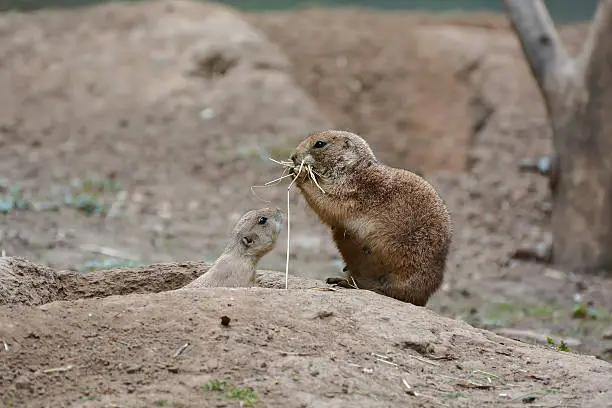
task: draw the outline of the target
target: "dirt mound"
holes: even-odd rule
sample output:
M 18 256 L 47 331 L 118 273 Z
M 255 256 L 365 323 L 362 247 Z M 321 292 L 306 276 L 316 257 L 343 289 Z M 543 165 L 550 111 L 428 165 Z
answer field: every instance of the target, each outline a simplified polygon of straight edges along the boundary
M 94 297 L 103 297 L 133 293 L 145 293 L 166 291 L 179 288 L 206 272 L 211 265 L 201 262 L 192 262 L 157 264 L 131 269 L 120 268 L 93 272 L 85 274 L 66 271 L 55 271 L 47 267 L 33 263 L 21 258 L 3 257 L 0 261 L 0 305 L 7 304 L 39 305 L 59 300 L 69 300 Z
M 68 271 L 55 271 L 47 267 L 33 263 L 24 259 L 4 256 L 0 261 L 0 305 L 39 305 L 60 300 L 73 300 L 96 297 L 100 298 L 116 295 L 154 293 L 175 290 L 181 288 L 207 271 L 211 265 L 203 262 L 162 263 L 128 269 L 123 268 L 95 271 L 85 274 Z M 258 270 L 256 281 L 259 287 L 285 289 L 285 274 L 276 271 Z M 291 288 L 309 288 L 327 286 L 321 281 L 315 281 L 289 276 L 289 284 Z
M 56 272 L 50 268 L 35 264 L 21 258 L 5 257 L 0 257 L 0 304 L 15 304 L 38 305 L 64 298 L 57 276 Z
M 507 261 L 509 253 L 519 245 L 530 245 L 544 239 L 551 205 L 545 179 L 519 175 L 515 168 L 522 157 L 549 153 L 550 138 L 545 111 L 518 44 L 503 18 L 491 16 L 448 18 L 353 10 L 316 10 L 249 15 L 250 27 L 239 13 L 217 5 L 176 1 L 156 1 L 29 14 L 0 14 L 0 215 L 0 240 L 3 251 L 67 272 L 35 271 L 22 260 L 11 260 L 22 277 L 2 271 L 3 301 L 39 304 L 56 298 L 73 301 L 33 308 L 11 305 L 1 306 L 0 331 L 15 333 L 6 343 L 12 355 L 10 365 L 2 365 L 2 391 L 10 388 L 15 401 L 32 400 L 31 406 L 46 406 L 40 392 L 54 393 L 48 405 L 56 406 L 64 390 L 76 406 L 101 405 L 113 398 L 150 407 L 148 392 L 162 404 L 177 390 L 177 400 L 201 407 L 201 386 L 209 380 L 228 378 L 238 386 L 264 384 L 255 390 L 273 405 L 288 394 L 319 406 L 348 405 L 341 398 L 370 406 L 385 405 L 471 406 L 481 401 L 523 405 L 523 396 L 553 406 L 573 406 L 568 395 L 576 395 L 575 405 L 598 406 L 596 384 L 585 385 L 585 370 L 603 363 L 581 357 L 518 345 L 526 353 L 490 354 L 500 349 L 489 347 L 480 356 L 470 344 L 456 351 L 463 370 L 453 368 L 456 361 L 434 360 L 440 366 L 420 362 L 409 349 L 394 356 L 420 396 L 408 395 L 398 376 L 385 378 L 385 370 L 401 369 L 368 353 L 393 354 L 395 348 L 369 332 L 387 329 L 388 321 L 368 320 L 360 313 L 385 309 L 403 326 L 391 333 L 398 338 L 421 323 L 421 311 L 361 292 L 271 291 L 211 291 L 210 297 L 145 293 L 176 289 L 195 277 L 220 253 L 231 226 L 245 210 L 263 205 L 248 188 L 281 175 L 267 157 L 286 157 L 298 139 L 314 129 L 332 124 L 363 133 L 384 162 L 410 168 L 422 168 L 450 206 L 456 231 L 444 286 L 429 304 L 429 308 L 485 328 L 546 342 L 546 334 L 575 350 L 611 359 L 612 281 Z M 337 274 L 343 266 L 327 232 L 296 195 L 291 210 L 291 275 L 324 277 Z M 242 324 L 249 315 L 261 318 L 247 338 L 217 330 L 220 307 L 237 296 L 245 301 L 245 315 L 226 314 Z M 490 384 L 477 369 L 489 372 L 494 365 L 501 377 L 490 377 L 495 390 L 464 388 L 455 384 L 473 375 L 480 386 Z M 286 253 L 282 244 L 261 261 L 260 267 L 283 270 Z M 564 27 L 561 34 L 572 50 L 583 40 L 586 26 Z M 556 360 L 576 362 L 577 381 L 562 379 Z M 254 191 L 284 208 L 285 188 Z M 123 263 L 151 266 L 83 274 L 74 272 Z M 283 274 L 260 273 L 261 286 L 283 288 Z M 214 357 L 183 363 L 181 357 L 196 345 Z M 320 355 L 301 355 L 298 339 L 303 333 Z M 316 284 L 291 277 L 291 288 L 308 288 Z M 20 323 L 21 313 L 33 336 L 23 341 Z M 87 319 L 107 310 L 95 331 Z M 86 378 L 83 388 L 70 388 L 77 375 Z M 188 341 L 192 344 L 176 359 L 171 356 Z M 37 372 L 73 364 L 67 371 Z M 325 317 L 319 304 L 338 314 Z M 326 330 L 325 320 L 343 319 Z M 438 316 L 423 317 L 436 328 Z M 303 320 L 318 312 L 324 319 Z M 6 358 L 0 337 L 0 358 Z M 16 358 L 23 362 L 13 374 Z M 243 373 L 236 361 L 247 363 Z M 111 296 L 104 300 L 75 300 Z
M 168 405 L 173 406 L 231 405 L 231 398 L 257 399 L 267 406 L 316 407 L 359 406 L 471 406 L 484 403 L 495 407 L 534 401 L 540 406 L 606 406 L 612 397 L 609 387 L 612 365 L 592 358 L 524 344 L 439 316 L 429 311 L 365 291 L 345 290 L 330 292 L 304 289 L 282 290 L 254 288 L 188 291 L 50 303 L 39 307 L 3 306 L 0 321 L 3 366 L 0 370 L 0 392 L 4 406 L 78 406 L 83 407 Z M 216 391 L 225 381 L 239 387 L 225 395 Z M 221 316 L 229 317 L 229 324 L 223 326 Z
M 198 263 L 164 264 L 79 275 L 68 272 L 55 272 L 20 259 L 2 258 L 1 281 L 7 276 L 18 276 L 25 285 L 0 308 L 0 353 L 5 363 L 0 370 L 0 391 L 2 406 L 72 406 L 87 407 L 168 405 L 190 407 L 205 404 L 224 406 L 241 397 L 247 403 L 259 401 L 268 406 L 395 406 L 409 404 L 416 406 L 465 406 L 483 402 L 497 407 L 536 401 L 541 406 L 606 406 L 612 396 L 608 386 L 612 365 L 589 357 L 530 345 L 496 335 L 438 315 L 433 312 L 366 291 L 356 290 L 331 290 L 320 281 L 290 277 L 290 291 L 283 291 L 284 274 L 272 271 L 258 271 L 259 288 L 233 289 L 173 290 L 198 277 L 209 265 Z M 57 301 L 40 305 L 44 295 L 46 301 L 101 296 L 105 299 Z

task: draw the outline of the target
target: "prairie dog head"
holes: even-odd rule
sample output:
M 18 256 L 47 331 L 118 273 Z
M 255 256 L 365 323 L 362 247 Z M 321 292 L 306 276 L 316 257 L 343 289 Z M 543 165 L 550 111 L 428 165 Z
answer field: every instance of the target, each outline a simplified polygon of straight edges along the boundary
M 277 208 L 263 208 L 252 210 L 245 213 L 236 224 L 232 231 L 230 243 L 226 250 L 237 250 L 242 255 L 258 259 L 274 248 L 278 236 L 282 230 L 283 218 L 281 210 Z
M 294 165 L 292 172 L 295 176 L 299 171 L 300 166 L 310 166 L 316 175 L 321 177 L 321 181 L 330 180 L 336 181 L 342 178 L 352 169 L 361 164 L 377 161 L 367 142 L 359 136 L 350 132 L 334 130 L 328 130 L 318 133 L 312 134 L 300 143 L 290 158 Z M 306 180 L 307 173 L 304 168 L 296 184 Z

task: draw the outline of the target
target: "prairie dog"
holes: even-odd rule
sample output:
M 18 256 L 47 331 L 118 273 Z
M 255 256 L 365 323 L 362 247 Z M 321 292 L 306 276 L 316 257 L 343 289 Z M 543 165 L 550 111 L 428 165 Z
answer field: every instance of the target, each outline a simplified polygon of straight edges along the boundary
M 442 284 L 452 236 L 452 225 L 448 209 L 432 185 L 423 178 L 409 171 L 386 166 L 377 159 L 367 142 L 358 135 L 346 131 L 328 130 L 309 136 L 299 144 L 291 157 L 294 166 L 290 172 L 295 176 L 300 173 L 295 182 L 308 204 L 321 220 L 331 228 L 334 241 L 344 260 L 346 276 L 328 278 L 326 282 L 366 289 L 419 306 L 425 306 L 431 296 Z M 313 182 L 309 166 L 319 185 Z
M 253 286 L 257 264 L 262 257 L 274 248 L 278 236 L 282 230 L 283 216 L 281 210 L 277 208 L 263 208 L 249 211 L 242 216 L 231 232 L 229 241 L 223 252 L 208 271 L 182 288 L 225 287 L 248 287 Z

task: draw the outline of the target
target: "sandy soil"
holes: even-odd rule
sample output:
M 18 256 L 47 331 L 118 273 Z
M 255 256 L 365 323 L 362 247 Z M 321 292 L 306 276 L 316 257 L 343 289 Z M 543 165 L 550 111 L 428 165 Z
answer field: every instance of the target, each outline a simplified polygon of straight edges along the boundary
M 540 406 L 608 406 L 612 393 L 609 387 L 612 364 L 551 347 L 536 346 L 497 335 L 396 300 L 360 290 L 327 290 L 322 282 L 291 277 L 289 292 L 277 288 L 284 281 L 282 273 L 270 271 L 259 274 L 259 287 L 243 289 L 172 290 L 181 285 L 174 278 L 152 284 L 146 289 L 162 292 L 154 294 L 111 295 L 118 288 L 100 284 L 95 295 L 107 297 L 47 303 L 38 306 L 16 305 L 4 306 L 1 330 L 4 362 L 0 375 L 3 406 L 145 407 L 150 406 L 253 406 L 325 407 L 448 406 L 465 407 L 483 403 L 492 406 L 517 406 L 534 403 Z M 205 263 L 154 265 L 120 274 L 120 270 L 68 276 L 65 272 L 50 278 L 47 287 L 55 287 L 62 293 L 58 298 L 71 297 L 71 285 L 79 280 L 113 278 L 117 285 L 175 272 L 175 278 L 203 272 Z M 33 265 L 21 259 L 5 258 L 27 281 Z
M 204 271 L 198 261 L 217 257 L 234 222 L 245 210 L 264 205 L 260 197 L 285 207 L 285 187 L 249 190 L 281 174 L 267 157 L 286 157 L 299 140 L 314 129 L 335 126 L 362 133 L 385 163 L 420 171 L 437 186 L 452 211 L 456 234 L 444 287 L 427 306 L 438 313 L 531 342 L 565 341 L 572 350 L 612 360 L 612 282 L 603 278 L 577 276 L 535 264 L 508 261 L 514 248 L 546 240 L 550 201 L 544 178 L 517 173 L 519 159 L 549 153 L 549 138 L 543 106 L 515 40 L 503 18 L 488 15 L 439 17 L 354 10 L 309 10 L 241 16 L 216 5 L 164 1 L 130 5 L 118 4 L 74 11 L 0 14 L 0 188 L 0 240 L 3 251 L 53 268 L 43 269 L 18 261 L 4 272 L 0 340 L 7 341 L 0 390 L 14 406 L 98 406 L 151 406 L 154 400 L 176 400 L 176 406 L 192 406 L 197 398 L 214 398 L 219 403 L 233 404 L 198 390 L 209 380 L 227 378 L 242 385 L 256 386 L 268 406 L 296 394 L 295 406 L 388 405 L 411 403 L 427 406 L 471 406 L 477 403 L 508 404 L 499 395 L 508 390 L 462 389 L 434 374 L 463 378 L 477 368 L 456 369 L 453 361 L 436 366 L 399 354 L 405 373 L 425 369 L 432 378 L 419 376 L 421 400 L 407 394 L 397 375 L 389 386 L 382 371 L 366 390 L 370 372 L 346 374 L 347 381 L 331 380 L 339 372 L 324 364 L 313 377 L 305 367 L 321 359 L 355 360 L 348 372 L 367 368 L 366 362 L 397 371 L 397 366 L 373 361 L 370 352 L 387 354 L 390 335 L 367 337 L 377 325 L 367 311 L 389 310 L 406 327 L 425 327 L 422 311 L 362 292 L 296 292 L 286 297 L 269 290 L 145 295 L 176 288 Z M 588 396 L 597 407 L 597 381 L 587 385 L 580 376 L 610 375 L 608 363 L 511 341 L 510 357 L 481 346 L 497 358 L 496 372 L 508 383 L 518 373 L 510 361 L 535 361 L 533 376 L 509 395 L 553 389 L 537 397 L 541 406 L 582 406 Z M 319 278 L 335 274 L 342 266 L 328 234 L 297 194 L 292 195 L 292 275 Z M 234 296 L 240 335 L 231 334 L 231 348 L 217 321 L 223 296 Z M 186 264 L 147 268 L 133 274 L 116 271 L 88 274 L 54 271 L 173 261 Z M 329 300 L 336 316 L 326 329 L 300 319 Z M 262 259 L 261 268 L 284 270 L 284 244 Z M 586 33 L 584 26 L 562 28 L 565 42 L 574 50 Z M 458 361 L 482 361 L 480 348 L 455 349 Z M 177 366 L 171 354 L 185 342 L 192 344 L 192 356 Z M 247 318 L 249 312 L 264 315 L 264 309 L 279 310 L 279 317 L 262 318 L 261 328 Z M 555 360 L 577 375 L 565 390 Z M 264 342 L 253 337 L 264 327 L 284 333 Z M 289 346 L 322 356 L 273 354 Z M 471 336 L 492 336 L 441 320 L 448 330 L 468 330 Z M 69 372 L 44 374 L 41 370 L 73 364 Z M 335 329 L 354 339 L 343 346 L 335 340 Z M 86 313 L 102 309 L 94 331 Z M 289 342 L 292 330 L 310 340 Z M 268 372 L 255 370 L 263 361 L 275 367 Z M 216 363 L 204 361 L 202 352 L 217 356 Z M 76 298 L 131 294 L 101 300 Z M 328 391 L 334 398 L 317 400 Z M 61 302 L 34 308 L 53 299 Z M 141 368 L 127 372 L 130 362 Z M 239 361 L 249 361 L 243 372 Z

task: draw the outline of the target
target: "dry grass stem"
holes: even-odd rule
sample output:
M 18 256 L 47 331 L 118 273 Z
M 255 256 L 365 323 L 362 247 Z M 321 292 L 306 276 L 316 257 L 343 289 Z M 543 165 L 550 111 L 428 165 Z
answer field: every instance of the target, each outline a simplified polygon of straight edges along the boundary
M 304 166 L 304 161 L 301 162 L 297 175 L 289 174 L 284 174 L 290 169 L 294 167 L 293 163 L 289 161 L 277 160 L 273 158 L 269 157 L 269 160 L 282 166 L 285 168 L 281 176 L 262 185 L 251 186 L 251 191 L 254 196 L 263 201 L 269 203 L 270 201 L 263 199 L 256 194 L 254 190 L 256 188 L 263 188 L 278 184 L 281 181 L 289 177 L 294 176 L 287 189 L 287 252 L 285 274 L 285 289 L 288 289 L 289 264 L 290 252 L 290 217 L 291 219 L 290 210 L 290 190 L 297 179 L 299 177 Z M 308 170 L 314 180 L 314 174 L 310 168 Z
M 5 352 L 8 352 L 9 350 L 8 344 L 7 343 L 3 341 L 3 343 L 2 341 Z
M 384 359 L 390 359 L 390 357 L 388 356 L 383 355 L 375 353 L 371 353 L 372 356 Z
M 389 365 L 396 366 L 396 367 L 399 366 L 399 365 L 390 361 L 384 359 L 378 358 L 375 359 L 375 360 L 385 363 Z
M 286 178 L 293 176 L 290 174 L 285 174 L 280 177 L 276 179 L 270 181 L 264 184 L 265 187 L 272 185 L 273 183 L 277 183 Z
M 441 365 L 433 361 L 428 360 L 420 357 L 411 355 L 410 357 L 414 358 L 415 359 L 425 363 L 428 364 L 435 366 L 439 366 Z
M 294 177 L 287 189 L 287 250 L 285 274 L 285 289 L 288 289 L 289 264 L 290 254 L 290 221 L 291 217 L 290 208 L 290 191 L 295 182 L 301 174 L 301 173 L 304 168 L 304 159 L 300 164 L 297 174 L 285 174 L 286 171 L 294 167 L 294 163 L 290 161 L 277 160 L 269 156 L 269 160 L 282 166 L 285 168 L 281 176 L 273 180 L 267 182 L 261 186 L 251 186 L 251 192 L 257 197 L 254 188 L 263 188 L 278 184 L 281 181 L 289 177 Z M 325 192 L 316 180 L 316 174 L 313 170 L 310 165 L 306 165 L 306 170 L 309 176 L 317 187 L 325 194 Z M 269 202 L 269 201 L 261 199 L 264 201 Z
M 265 203 L 270 203 L 271 201 L 265 199 L 257 195 L 254 190 L 256 188 L 261 188 L 270 187 L 265 185 L 264 186 L 260 186 L 256 185 L 255 186 L 251 186 L 251 193 L 259 200 Z
M 288 190 L 290 190 L 293 185 L 300 175 L 303 168 L 304 163 L 303 159 L 301 163 L 300 164 L 300 168 L 299 166 L 298 172 L 288 187 Z
M 281 174 L 279 178 L 272 180 L 268 182 L 263 185 L 255 185 L 250 187 L 251 191 L 251 192 L 255 197 L 261 201 L 266 203 L 270 203 L 270 201 L 262 198 L 257 195 L 254 190 L 256 188 L 266 188 L 279 183 L 279 182 L 285 178 L 292 176 L 284 174 L 289 170 L 289 167 L 286 167 Z M 280 162 L 270 158 L 270 160 L 280 164 Z
M 481 384 L 477 382 L 473 381 L 470 381 L 466 383 L 457 383 L 457 385 L 464 388 L 481 389 L 492 389 L 496 387 L 492 385 Z
M 319 189 L 324 195 L 325 193 L 325 192 L 323 188 L 321 187 L 317 181 L 315 174 L 310 165 L 307 165 L 307 170 L 310 176 L 310 177 L 314 183 Z
M 270 160 L 278 164 L 289 168 L 293 167 L 293 163 L 289 161 L 277 160 L 270 157 L 269 156 L 269 160 Z
M 48 373 L 65 372 L 70 370 L 74 367 L 71 365 L 66 366 L 48 369 L 43 371 L 43 373 Z
M 287 246 L 286 259 L 285 282 L 285 289 L 288 289 L 289 263 L 290 255 L 290 190 L 292 186 L 297 179 L 300 175 L 303 168 L 303 159 L 302 161 L 297 174 L 290 184 L 287 189 Z
M 391 361 L 390 360 L 391 357 L 375 353 L 371 353 L 372 356 L 376 357 L 375 360 L 394 366 L 398 367 L 400 365 Z
M 499 377 L 498 375 L 481 370 L 477 370 L 479 369 L 473 371 L 474 374 L 483 374 L 488 379 L 493 378 L 498 379 Z
M 290 191 L 288 188 L 287 193 L 287 244 L 286 259 L 285 282 L 285 289 L 288 289 L 289 264 L 290 252 Z
M 296 356 L 319 356 L 320 354 L 321 353 L 313 352 L 293 352 L 280 350 L 276 350 L 279 354 L 287 356 L 287 355 Z
M 186 349 L 189 345 L 189 343 L 185 343 L 174 353 L 173 358 L 176 358 L 182 354 Z
M 338 291 L 338 289 L 331 287 L 312 287 L 308 289 L 322 291 Z

